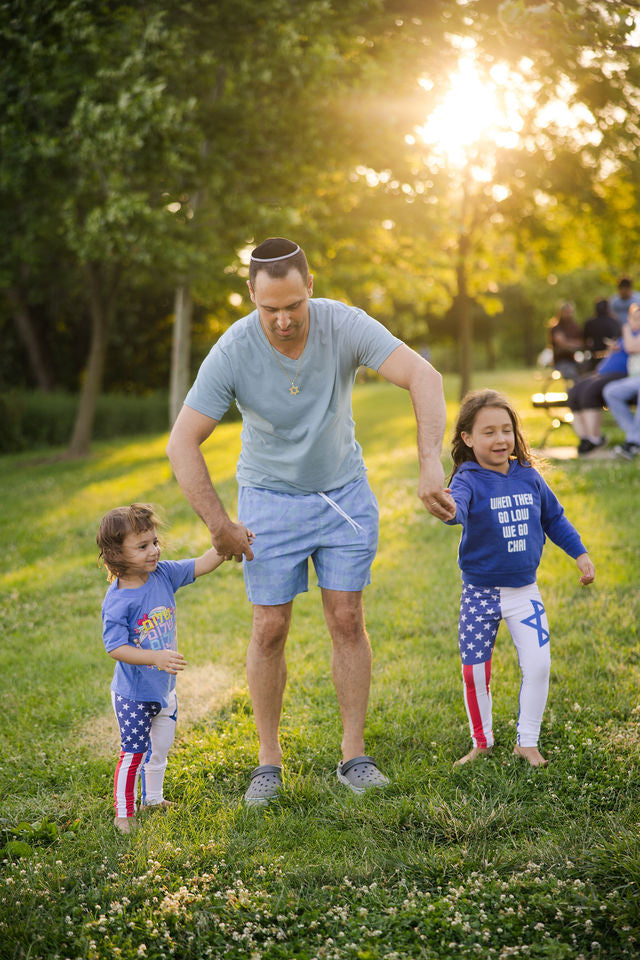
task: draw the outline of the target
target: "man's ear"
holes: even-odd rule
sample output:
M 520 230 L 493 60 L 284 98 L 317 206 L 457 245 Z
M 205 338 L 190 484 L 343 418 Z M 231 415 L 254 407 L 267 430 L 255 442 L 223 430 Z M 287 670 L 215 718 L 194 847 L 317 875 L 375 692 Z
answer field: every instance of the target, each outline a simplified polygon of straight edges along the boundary
M 255 297 L 253 289 L 250 280 L 247 280 L 247 286 L 250 294 L 250 298 L 253 303 L 255 304 Z

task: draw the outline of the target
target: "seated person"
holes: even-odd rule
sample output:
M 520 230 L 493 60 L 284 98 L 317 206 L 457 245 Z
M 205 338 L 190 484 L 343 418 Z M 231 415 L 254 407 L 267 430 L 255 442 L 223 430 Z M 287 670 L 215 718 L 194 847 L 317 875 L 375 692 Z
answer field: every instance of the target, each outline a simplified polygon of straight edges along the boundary
M 603 358 L 608 351 L 610 345 L 609 341 L 616 340 L 621 336 L 622 330 L 621 325 L 617 318 L 610 312 L 608 299 L 600 299 L 595 302 L 595 314 L 586 321 L 583 328 L 584 346 L 589 355 L 581 369 L 585 372 L 594 371 L 599 360 Z
M 603 390 L 608 383 L 628 377 L 628 355 L 640 353 L 640 307 L 636 305 L 629 311 L 628 321 L 623 330 L 623 335 L 609 353 L 599 364 L 595 372 L 573 384 L 568 393 L 568 404 L 574 415 L 573 427 L 579 439 L 578 454 L 585 455 L 606 444 L 606 438 L 601 435 L 602 409 L 604 403 Z
M 575 357 L 575 351 L 583 349 L 583 335 L 582 330 L 575 318 L 575 312 L 574 305 L 570 302 L 564 302 L 559 308 L 557 316 L 550 321 L 549 330 L 549 345 L 553 351 L 553 365 L 566 379 L 575 380 L 579 374 L 578 364 Z
M 630 325 L 628 322 L 625 326 L 626 338 L 623 331 L 624 345 L 628 352 L 627 369 L 628 376 L 624 378 L 608 383 L 603 390 L 604 401 L 617 423 L 625 433 L 625 441 L 614 448 L 614 454 L 621 459 L 632 460 L 637 456 L 640 450 L 640 352 L 632 349 L 635 345 L 632 333 L 633 319 Z M 631 318 L 634 312 L 640 314 L 640 307 L 634 305 L 628 313 Z M 629 407 L 635 404 L 635 416 Z

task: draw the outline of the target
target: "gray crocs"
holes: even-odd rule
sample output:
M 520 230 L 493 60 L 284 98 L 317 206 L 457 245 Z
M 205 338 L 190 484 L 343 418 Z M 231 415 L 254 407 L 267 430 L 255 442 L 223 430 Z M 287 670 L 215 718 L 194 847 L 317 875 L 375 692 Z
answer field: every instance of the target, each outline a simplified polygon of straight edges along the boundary
M 358 756 L 345 762 L 341 761 L 337 768 L 337 776 L 338 780 L 356 794 L 363 794 L 368 788 L 383 787 L 389 784 L 389 779 L 382 774 L 371 756 Z
M 249 806 L 265 805 L 277 798 L 279 792 L 283 785 L 282 778 L 282 768 L 275 765 L 266 764 L 257 767 L 252 771 L 250 784 L 244 796 L 245 804 Z

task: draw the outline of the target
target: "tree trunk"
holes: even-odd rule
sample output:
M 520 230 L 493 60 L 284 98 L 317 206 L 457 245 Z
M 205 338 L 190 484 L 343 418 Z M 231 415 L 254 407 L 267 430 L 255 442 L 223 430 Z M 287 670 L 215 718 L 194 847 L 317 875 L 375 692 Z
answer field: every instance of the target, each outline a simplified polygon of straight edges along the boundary
M 536 348 L 535 339 L 536 332 L 534 328 L 534 313 L 532 309 L 528 307 L 523 311 L 523 332 L 524 362 L 527 367 L 535 366 L 537 352 Z
M 493 333 L 491 331 L 486 339 L 486 361 L 488 370 L 493 371 L 496 369 L 496 356 L 495 341 Z
M 28 305 L 20 290 L 16 287 L 10 287 L 7 292 L 14 322 L 17 332 L 26 352 L 30 371 L 37 387 L 44 392 L 50 392 L 54 386 L 53 377 L 49 366 L 46 361 L 31 318 Z
M 67 453 L 70 458 L 84 456 L 88 453 L 92 437 L 97 403 L 102 387 L 107 348 L 108 332 L 115 313 L 117 280 L 113 277 L 106 282 L 99 264 L 92 263 L 87 266 L 87 273 L 91 322 L 91 341 L 88 359 L 84 374 L 73 431 Z
M 172 351 L 169 396 L 169 427 L 172 427 L 179 413 L 190 385 L 191 330 L 193 311 L 193 302 L 190 284 L 185 280 L 176 287 L 174 298 L 174 326 L 172 338 Z M 205 187 L 201 184 L 193 193 L 190 202 L 192 214 L 195 217 L 204 204 L 206 197 Z M 223 89 L 226 72 L 220 68 L 216 83 L 211 89 L 207 101 L 210 106 L 220 98 Z M 205 138 L 200 147 L 201 158 L 206 159 L 210 150 L 210 142 Z
M 193 310 L 193 303 L 190 287 L 186 282 L 176 287 L 174 305 L 174 320 L 172 340 L 172 353 L 170 378 L 169 414 L 170 426 L 172 426 L 181 408 L 190 384 L 190 361 L 191 329 Z
M 470 185 L 471 179 L 470 166 L 467 162 L 463 173 L 460 217 L 460 225 L 458 235 L 458 245 L 456 261 L 457 301 L 460 343 L 460 399 L 462 400 L 471 387 L 473 361 L 472 357 L 473 345 L 473 321 L 472 306 L 468 293 L 468 259 L 472 248 L 471 235 L 473 229 L 472 198 Z
M 467 288 L 467 258 L 470 247 L 469 237 L 463 233 L 459 236 L 456 272 L 458 289 L 456 294 L 459 336 L 460 336 L 460 399 L 462 400 L 471 387 L 472 370 L 473 332 L 473 316 Z

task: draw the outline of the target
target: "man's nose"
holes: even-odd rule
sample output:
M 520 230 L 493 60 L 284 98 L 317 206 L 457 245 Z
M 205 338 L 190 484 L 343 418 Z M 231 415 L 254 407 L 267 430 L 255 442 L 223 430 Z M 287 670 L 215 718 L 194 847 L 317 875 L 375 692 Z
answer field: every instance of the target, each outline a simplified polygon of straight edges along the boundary
M 291 323 L 291 319 L 287 313 L 279 313 L 277 317 L 277 324 L 281 329 L 285 329 L 289 327 Z

